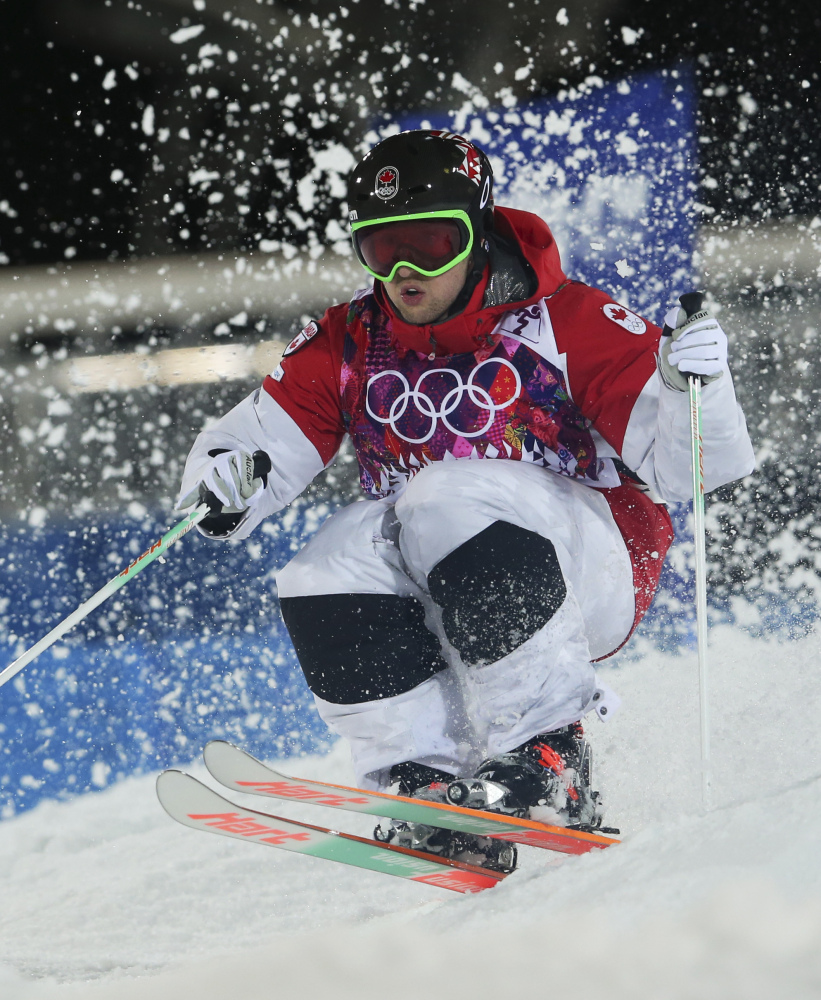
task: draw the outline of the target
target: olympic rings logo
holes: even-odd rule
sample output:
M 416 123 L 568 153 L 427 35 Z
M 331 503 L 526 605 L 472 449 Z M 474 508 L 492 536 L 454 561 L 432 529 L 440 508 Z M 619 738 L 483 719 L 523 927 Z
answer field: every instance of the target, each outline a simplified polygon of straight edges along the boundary
M 366 410 L 369 416 L 380 424 L 388 425 L 396 436 L 409 444 L 422 444 L 431 439 L 436 431 L 439 420 L 453 434 L 466 438 L 480 437 L 492 427 L 498 413 L 511 405 L 520 395 L 522 386 L 519 372 L 509 361 L 499 358 L 490 358 L 483 361 L 474 368 L 465 383 L 459 372 L 449 368 L 431 369 L 422 373 L 413 389 L 403 373 L 392 370 L 384 371 L 372 376 L 368 383 L 365 400 Z M 474 381 L 479 371 L 488 364 L 496 364 L 507 368 L 513 375 L 515 387 L 509 398 L 502 402 L 495 402 L 488 391 Z M 402 390 L 392 403 L 387 418 L 375 413 L 370 404 L 370 389 L 382 378 L 394 378 L 399 380 Z M 454 427 L 448 419 L 461 403 L 465 394 L 476 407 L 489 415 L 480 430 L 466 431 Z M 421 414 L 431 420 L 430 429 L 422 437 L 412 438 L 402 433 L 397 425 L 412 403 Z M 426 378 L 434 376 L 451 376 L 456 383 L 445 395 L 438 408 L 433 400 L 421 389 Z

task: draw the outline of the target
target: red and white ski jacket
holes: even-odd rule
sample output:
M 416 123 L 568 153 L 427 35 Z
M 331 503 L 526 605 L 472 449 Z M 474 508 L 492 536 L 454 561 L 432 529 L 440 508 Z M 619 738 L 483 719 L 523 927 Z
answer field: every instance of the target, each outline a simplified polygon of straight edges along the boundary
M 565 278 L 553 236 L 544 222 L 530 213 L 496 208 L 495 217 L 498 235 L 516 244 L 537 277 L 537 290 L 527 299 L 487 306 L 487 273 L 461 314 L 434 326 L 410 326 L 394 313 L 381 287 L 364 289 L 348 304 L 334 305 L 286 348 L 282 362 L 256 391 L 198 436 L 186 465 L 181 494 L 195 487 L 210 463 L 211 449 L 265 450 L 273 460 L 265 495 L 231 534 L 243 538 L 265 517 L 291 502 L 333 458 L 348 433 L 359 459 L 363 490 L 372 497 L 396 496 L 415 473 L 430 462 L 448 460 L 499 460 L 531 462 L 604 491 L 621 484 L 614 460 L 621 460 L 662 500 L 683 501 L 691 497 L 689 403 L 687 394 L 666 388 L 657 372 L 656 359 L 660 330 L 601 291 Z M 728 371 L 703 389 L 704 479 L 708 491 L 752 472 L 753 451 Z

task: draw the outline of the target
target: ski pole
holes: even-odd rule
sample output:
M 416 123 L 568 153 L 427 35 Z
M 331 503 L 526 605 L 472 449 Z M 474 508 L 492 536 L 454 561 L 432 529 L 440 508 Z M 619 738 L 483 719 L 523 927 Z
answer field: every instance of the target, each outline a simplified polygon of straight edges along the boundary
M 0 672 L 0 688 L 9 681 L 26 666 L 90 613 L 168 549 L 170 545 L 185 534 L 207 515 L 211 509 L 207 503 L 203 503 L 172 528 L 141 555 L 68 616 L 46 635 L 8 666 Z
M 222 505 L 214 494 L 201 488 L 199 506 L 165 534 L 140 556 L 61 622 L 45 636 L 8 666 L 0 672 L 0 688 L 9 681 L 27 665 L 135 576 L 156 559 L 164 554 L 170 545 L 189 531 L 210 512 L 222 510 Z M 273 467 L 270 458 L 263 450 L 253 452 L 253 477 L 262 479 L 267 486 L 267 476 Z
M 695 374 L 688 377 L 690 412 L 692 484 L 693 490 L 695 585 L 699 682 L 700 740 L 702 787 L 702 801 L 705 810 L 709 810 L 711 802 L 711 769 L 707 641 L 708 633 L 707 610 L 707 574 L 706 551 L 705 498 L 703 471 L 703 444 L 701 422 L 701 378 Z M 689 319 L 702 310 L 703 296 L 699 291 L 680 295 L 680 303 Z M 665 329 L 664 333 L 671 335 L 673 331 Z
M 703 445 L 701 423 L 701 378 L 692 374 L 688 379 L 689 385 L 693 487 L 695 578 L 699 680 L 701 755 L 702 787 L 702 800 L 705 811 L 711 808 L 711 770 L 707 642 L 708 638 L 705 500 L 703 470 Z

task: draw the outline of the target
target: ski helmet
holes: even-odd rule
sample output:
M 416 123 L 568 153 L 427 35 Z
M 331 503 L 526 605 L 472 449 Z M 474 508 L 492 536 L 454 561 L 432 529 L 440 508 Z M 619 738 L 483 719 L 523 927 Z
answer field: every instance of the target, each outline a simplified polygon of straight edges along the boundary
M 486 231 L 492 228 L 493 194 L 493 174 L 488 158 L 480 148 L 460 135 L 440 130 L 414 130 L 400 133 L 384 140 L 371 150 L 356 167 L 350 179 L 348 197 L 353 244 L 360 263 L 375 277 L 382 281 L 390 281 L 400 266 L 407 265 L 429 276 L 441 274 L 480 249 Z

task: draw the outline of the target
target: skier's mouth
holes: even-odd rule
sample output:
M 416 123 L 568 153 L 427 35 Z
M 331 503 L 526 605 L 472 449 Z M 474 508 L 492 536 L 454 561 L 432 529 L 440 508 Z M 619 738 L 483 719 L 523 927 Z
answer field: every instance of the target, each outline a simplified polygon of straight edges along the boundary
M 401 286 L 399 292 L 402 302 L 406 305 L 414 305 L 418 304 L 423 300 L 425 292 L 423 287 L 419 284 L 410 282 Z

